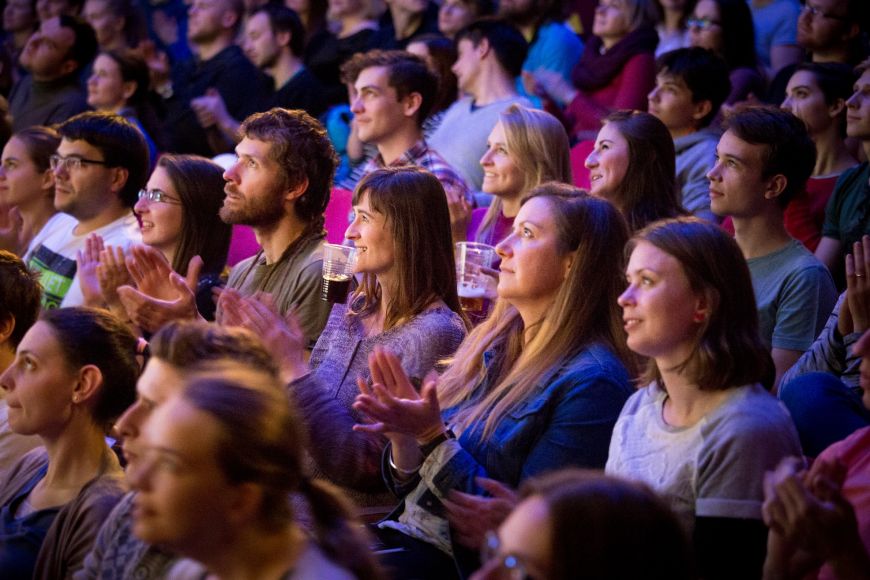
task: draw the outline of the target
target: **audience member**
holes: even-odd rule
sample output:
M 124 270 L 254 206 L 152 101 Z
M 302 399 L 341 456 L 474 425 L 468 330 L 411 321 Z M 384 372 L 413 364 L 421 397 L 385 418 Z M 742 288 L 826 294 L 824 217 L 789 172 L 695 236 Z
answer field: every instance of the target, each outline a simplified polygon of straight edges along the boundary
M 0 235 L 0 247 L 16 254 L 28 262 L 36 240 L 53 230 L 64 218 L 58 214 L 54 204 L 54 181 L 49 159 L 55 154 L 61 138 L 53 128 L 34 126 L 14 134 L 6 144 L 0 159 L 0 203 L 10 206 L 11 227 Z
M 573 70 L 570 84 L 555 75 L 536 72 L 535 77 L 541 92 L 564 108 L 564 114 L 572 137 L 578 140 L 591 140 L 598 129 L 603 118 L 614 110 L 629 109 L 643 110 L 646 106 L 646 96 L 655 84 L 655 69 L 654 52 L 659 38 L 654 28 L 656 9 L 653 0 L 601 0 L 596 10 L 592 35 L 582 57 Z
M 739 246 L 723 231 L 711 223 L 693 217 L 655 222 L 637 234 L 626 249 L 631 252 L 627 270 L 628 288 L 619 298 L 631 350 L 650 359 L 641 383 L 646 385 L 627 401 L 613 432 L 606 473 L 641 480 L 663 495 L 692 537 L 700 578 L 758 578 L 765 555 L 766 529 L 761 519 L 763 475 L 784 457 L 800 453 L 798 438 L 787 412 L 759 383 L 769 384 L 775 374 L 770 355 L 759 337 L 750 276 Z
M 156 106 L 159 97 L 150 90 L 150 79 L 148 66 L 141 57 L 131 51 L 121 52 L 109 51 L 99 53 L 93 64 L 91 74 L 87 82 L 88 95 L 87 102 L 93 109 L 121 115 L 139 128 L 147 142 L 151 164 L 157 163 L 159 142 L 161 152 L 164 148 L 164 135 L 158 119 Z
M 785 66 L 799 62 L 803 57 L 803 49 L 797 45 L 797 24 L 800 11 L 800 5 L 792 0 L 750 0 L 748 3 L 751 10 L 754 25 L 756 53 L 759 59 L 759 63 L 766 72 L 767 79 L 773 78 L 779 70 Z
M 867 3 L 860 0 L 811 0 L 803 5 L 797 25 L 797 43 L 805 52 L 807 56 L 806 60 L 815 63 L 840 63 L 855 66 L 866 57 L 862 30 L 867 27 L 870 14 Z M 770 83 L 767 101 L 774 104 L 782 103 L 786 96 L 786 85 L 794 73 L 797 64 L 784 66 Z
M 783 374 L 810 346 L 823 327 L 825 319 L 836 301 L 836 290 L 829 272 L 800 242 L 791 237 L 785 228 L 783 214 L 789 202 L 803 189 L 815 162 L 815 148 L 803 122 L 790 113 L 771 107 L 745 107 L 726 118 L 726 129 L 717 147 L 717 163 L 709 172 L 712 211 L 718 216 L 732 216 L 736 241 L 747 261 L 755 294 L 761 339 L 770 348 L 776 371 L 775 390 Z
M 553 580 L 575 580 L 613 578 L 645 578 L 651 580 L 688 580 L 693 578 L 692 556 L 685 533 L 669 507 L 645 485 L 578 469 L 566 469 L 527 480 L 519 491 L 522 499 L 498 530 L 487 535 L 481 555 L 483 566 L 471 580 L 498 580 L 516 575 Z
M 368 361 L 374 349 L 386 349 L 399 355 L 403 370 L 418 384 L 442 360 L 452 355 L 465 335 L 465 323 L 459 303 L 447 205 L 442 188 L 433 175 L 411 168 L 378 170 L 362 179 L 354 195 L 355 218 L 345 234 L 360 252 L 354 269 L 362 281 L 346 302 L 335 305 L 308 364 L 302 356 L 305 346 L 277 317 L 257 313 L 264 310 L 251 302 L 231 305 L 223 299 L 225 324 L 230 322 L 232 314 L 260 336 L 270 337 L 276 360 L 281 361 L 284 378 L 300 408 L 308 433 L 309 451 L 316 464 L 311 474 L 342 486 L 361 508 L 389 503 L 380 472 L 380 461 L 385 441 L 380 435 L 352 431 L 352 426 L 362 418 L 350 407 L 359 391 L 357 382 L 369 379 Z
M 413 39 L 424 34 L 438 34 L 438 6 L 435 2 L 428 0 L 383 0 L 388 9 L 381 19 L 380 26 L 371 37 L 369 43 L 369 49 L 390 50 L 404 50 Z
M 73 17 L 77 17 L 81 11 L 84 0 L 36 0 L 35 5 L 38 18 L 41 23 L 52 18 L 64 15 Z
M 789 202 L 785 212 L 785 226 L 790 235 L 802 242 L 810 251 L 815 251 L 820 242 L 827 203 L 841 174 L 857 164 L 845 145 L 846 117 L 846 100 L 851 95 L 854 76 L 850 66 L 833 63 L 805 63 L 797 66 L 787 85 L 786 97 L 780 106 L 804 121 L 817 150 L 815 166 L 806 186 Z
M 862 402 L 860 375 L 861 354 L 856 343 L 870 326 L 870 303 L 867 298 L 867 282 L 863 279 L 870 270 L 870 237 L 865 236 L 853 245 L 853 253 L 846 256 L 847 290 L 840 297 L 821 333 L 811 347 L 783 377 L 779 395 L 789 410 L 797 427 L 804 453 L 813 458 L 830 445 L 843 439 L 855 431 L 870 424 L 870 411 Z
M 619 111 L 606 117 L 595 141 L 595 147 L 584 163 L 590 174 L 590 194 L 612 202 L 625 217 L 632 232 L 638 231 L 651 222 L 661 219 L 675 217 L 685 213 L 680 204 L 675 175 L 674 143 L 665 125 L 650 113 Z
M 746 40 L 754 35 L 752 16 L 746 0 L 698 0 L 692 18 L 688 21 L 690 30 L 690 46 L 705 48 L 714 52 L 723 58 L 728 65 L 731 91 L 723 104 L 731 107 L 741 102 L 762 97 L 765 89 L 764 78 L 760 72 L 754 44 Z
M 441 5 L 439 10 L 438 27 L 441 34 L 450 39 L 455 40 L 458 32 L 476 20 L 493 15 L 495 11 L 495 3 L 491 0 L 445 0 Z
M 870 469 L 870 456 L 867 452 L 870 434 L 870 427 L 865 426 L 843 440 L 836 442 L 822 452 L 808 471 L 804 470 L 802 460 L 784 460 L 774 474 L 769 474 L 765 486 L 764 516 L 770 528 L 768 539 L 768 557 L 765 564 L 765 579 L 811 577 L 827 580 L 865 577 L 870 567 L 870 516 L 867 480 Z M 870 334 L 865 333 L 854 346 L 856 355 L 862 357 L 861 386 L 863 393 L 863 410 L 870 412 L 867 358 L 870 353 Z
M 19 62 L 27 73 L 16 82 L 9 97 L 9 111 L 12 117 L 12 128 L 16 131 L 35 125 L 51 125 L 62 122 L 87 109 L 85 94 L 79 82 L 79 73 L 94 58 L 97 48 L 96 39 L 92 28 L 78 19 L 66 15 L 43 20 L 38 30 L 32 35 L 21 53 Z
M 693 11 L 696 0 L 656 0 L 660 15 L 656 28 L 659 40 L 655 53 L 657 58 L 667 52 L 687 47 L 689 46 L 689 31 L 687 22 Z
M 486 140 L 499 118 L 500 114 L 513 104 L 531 107 L 531 103 L 516 92 L 515 82 L 527 53 L 527 43 L 520 33 L 505 21 L 490 19 L 481 19 L 461 30 L 456 37 L 457 47 L 459 56 L 453 69 L 457 76 L 459 88 L 465 95 L 450 106 L 441 122 L 428 141 L 456 169 L 473 190 L 481 190 L 485 173 L 478 161 L 487 149 Z
M 568 185 L 546 184 L 530 193 L 516 218 L 515 232 L 497 246 L 502 261 L 498 300 L 491 316 L 473 331 L 463 343 L 446 372 L 436 381 L 427 380 L 418 395 L 394 356 L 381 352 L 372 359 L 373 386 L 362 384 L 355 408 L 373 421 L 356 428 L 385 434 L 391 442 L 382 462 L 386 482 L 405 501 L 374 529 L 385 547 L 381 557 L 399 577 L 456 578 L 458 569 L 464 574 L 479 566 L 474 555 L 457 543 L 469 521 L 450 515 L 449 503 L 456 491 L 480 497 L 491 486 L 479 483 L 482 475 L 513 486 L 537 474 L 568 466 L 602 467 L 613 422 L 631 391 L 624 344 L 615 298 L 624 286 L 620 244 L 627 238 L 627 229 L 618 212 L 607 202 L 588 197 Z
M 89 112 L 77 115 L 59 126 L 58 131 L 62 139 L 51 161 L 55 182 L 54 206 L 64 217 L 34 240 L 29 267 L 39 273 L 44 292 L 43 307 L 48 308 L 82 305 L 84 301 L 76 260 L 78 252 L 84 249 L 87 236 L 97 234 L 108 244 L 125 247 L 140 240 L 131 210 L 138 192 L 145 183 L 149 165 L 147 147 L 141 132 L 131 123 L 122 117 L 105 113 Z
M 661 55 L 657 62 L 656 88 L 648 94 L 648 111 L 665 125 L 674 141 L 677 186 L 681 191 L 680 200 L 682 206 L 687 212 L 712 221 L 719 221 L 710 209 L 709 183 L 705 174 L 715 163 L 715 153 L 720 131 L 711 125 L 730 90 L 727 66 L 724 61 L 709 50 L 696 47 L 679 49 Z
M 133 400 L 139 367 L 135 357 L 136 339 L 116 318 L 102 311 L 84 308 L 67 308 L 45 312 L 22 338 L 15 360 L 0 378 L 9 408 L 9 424 L 16 433 L 39 435 L 45 447 L 29 452 L 9 472 L 8 478 L 0 488 L 3 524 L 0 534 L 0 557 L 4 574 L 11 577 L 61 578 L 70 576 L 79 569 L 102 521 L 124 493 L 123 472 L 105 437 L 114 420 Z
M 123 303 L 134 292 L 132 288 L 118 288 L 124 285 L 140 286 L 144 290 L 156 279 L 165 279 L 175 272 L 178 285 L 188 284 L 195 300 L 191 306 L 191 315 L 197 312 L 207 320 L 214 320 L 215 306 L 213 288 L 224 284 L 223 276 L 232 228 L 217 217 L 222 201 L 219 194 L 224 183 L 221 167 L 205 158 L 183 155 L 164 155 L 160 159 L 134 207 L 140 226 L 142 242 L 155 250 L 148 253 L 141 248 L 132 248 L 126 261 L 123 248 L 105 246 L 101 239 L 90 239 L 79 265 L 91 268 L 90 287 L 85 299 L 92 305 L 106 305 L 123 319 L 130 319 L 138 314 L 134 308 L 128 313 Z M 149 321 L 132 318 L 147 333 L 158 329 Z
M 528 53 L 521 69 L 530 75 L 539 71 L 548 71 L 567 83 L 584 49 L 583 43 L 577 35 L 563 23 L 562 3 L 557 0 L 503 0 L 498 3 L 498 15 L 505 19 L 522 33 L 529 45 Z M 523 89 L 524 84 L 518 80 L 518 88 Z
M 815 254 L 836 276 L 841 266 L 844 252 L 864 235 L 870 233 L 870 165 L 865 161 L 858 166 L 844 171 L 838 180 L 825 211 L 825 220 L 822 230 L 822 237 L 816 250 Z M 847 101 L 846 132 L 847 136 L 860 142 L 865 157 L 870 157 L 870 58 L 856 67 L 855 72 L 858 76 L 854 86 L 854 92 Z
M 82 17 L 95 31 L 97 42 L 101 51 L 123 51 L 136 48 L 147 38 L 147 29 L 144 14 L 136 1 L 129 0 L 85 0 L 82 11 Z
M 307 477 L 303 469 L 305 441 L 300 414 L 289 404 L 278 380 L 264 381 L 259 377 L 197 379 L 155 411 L 143 428 L 143 455 L 131 470 L 131 481 L 137 492 L 133 531 L 142 540 L 165 547 L 196 562 L 179 562 L 169 570 L 168 577 L 196 579 L 209 574 L 219 578 L 240 577 L 260 578 L 287 577 L 379 579 L 379 571 L 361 530 L 353 519 L 347 501 L 332 487 Z M 292 509 L 289 494 L 298 493 L 307 498 L 315 530 L 314 538 L 307 537 Z M 180 463 L 184 469 L 171 468 Z
M 39 317 L 41 289 L 36 278 L 26 267 L 20 258 L 9 252 L 0 249 L 0 376 L 13 363 L 18 345 L 26 333 Z M 9 409 L 5 399 L 6 391 L 0 391 L 0 481 L 5 481 L 8 469 L 25 454 L 42 443 L 38 436 L 31 435 L 23 435 L 13 432 L 9 425 Z
M 245 23 L 244 51 L 249 60 L 270 77 L 274 84 L 273 90 L 265 96 L 259 110 L 268 110 L 274 107 L 304 110 L 315 118 L 324 112 L 326 104 L 322 86 L 315 76 L 303 65 L 302 56 L 304 48 L 304 30 L 298 16 L 291 9 L 280 5 L 268 4 L 257 9 L 249 15 Z M 192 100 L 192 107 L 203 127 L 213 126 L 220 130 L 226 140 L 235 144 L 240 140 L 239 121 L 231 116 L 221 95 L 216 90 L 210 90 L 207 94 Z
M 342 104 L 347 102 L 347 89 L 341 81 L 339 68 L 356 53 L 364 52 L 368 49 L 373 35 L 378 28 L 378 24 L 375 18 L 377 0 L 333 0 L 329 2 L 328 19 L 336 28 L 335 33 L 322 35 L 312 42 L 305 56 L 305 64 L 322 84 L 326 93 L 326 103 L 330 105 Z
M 122 438 L 122 449 L 129 474 L 147 454 L 142 432 L 154 411 L 182 390 L 194 378 L 206 376 L 230 378 L 240 375 L 250 376 L 255 373 L 266 383 L 277 380 L 278 371 L 274 361 L 256 337 L 240 329 L 222 327 L 201 322 L 170 322 L 152 337 L 149 350 L 151 355 L 136 386 L 137 399 L 117 421 L 116 430 Z M 132 530 L 136 493 L 132 491 L 123 497 L 99 529 L 92 549 L 85 559 L 81 578 L 136 578 L 144 580 L 165 578 L 176 557 L 163 547 L 146 543 L 134 536 Z
M 38 20 L 36 16 L 35 3 L 31 0 L 6 0 L 3 12 L 3 23 L 4 43 L 13 63 L 17 66 L 19 56 L 31 35 L 36 29 L 38 25 Z
M 458 57 L 458 53 L 454 41 L 443 36 L 432 34 L 426 34 L 418 37 L 407 45 L 406 51 L 421 58 L 436 76 L 438 81 L 437 93 L 429 115 L 424 122 L 423 129 L 424 136 L 428 138 L 440 124 L 447 108 L 455 102 L 459 93 L 457 75 L 451 70 Z
M 242 17 L 242 0 L 193 0 L 188 9 L 187 39 L 196 57 L 173 65 L 170 79 L 160 79 L 155 90 L 164 97 L 166 110 L 163 126 L 169 140 L 168 151 L 175 153 L 189 153 L 209 156 L 231 149 L 232 145 L 215 126 L 203 127 L 192 109 L 192 100 L 204 95 L 211 89 L 221 96 L 230 115 L 240 120 L 255 111 L 263 95 L 269 93 L 269 82 L 244 55 L 241 49 L 234 42 Z
M 379 154 L 369 162 L 363 172 L 363 176 L 379 168 L 412 165 L 428 170 L 438 178 L 451 201 L 470 197 L 470 192 L 464 180 L 423 138 L 422 127 L 431 110 L 437 94 L 437 79 L 421 58 L 404 52 L 375 50 L 362 54 L 357 54 L 342 67 L 343 79 L 354 86 L 351 91 L 351 108 L 358 137 L 363 143 L 376 144 Z
M 541 110 L 529 109 L 515 104 L 499 113 L 494 127 L 488 137 L 486 150 L 480 161 L 484 174 L 482 191 L 494 197 L 488 207 L 475 209 L 470 213 L 467 207 L 453 208 L 452 223 L 455 241 L 470 240 L 495 246 L 511 234 L 514 228 L 514 220 L 526 195 L 545 182 L 554 181 L 568 184 L 572 183 L 568 137 L 564 128 L 555 117 Z

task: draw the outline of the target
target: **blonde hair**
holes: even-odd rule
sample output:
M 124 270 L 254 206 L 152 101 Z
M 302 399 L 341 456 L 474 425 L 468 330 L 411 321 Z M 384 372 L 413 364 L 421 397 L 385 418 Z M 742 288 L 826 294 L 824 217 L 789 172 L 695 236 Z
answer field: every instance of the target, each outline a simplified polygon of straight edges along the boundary
M 508 154 L 525 177 L 521 192 L 524 194 L 545 182 L 554 181 L 569 184 L 573 183 L 570 160 L 570 143 L 563 125 L 552 115 L 542 110 L 530 109 L 514 104 L 500 114 L 499 119 L 504 129 Z M 495 224 L 502 212 L 503 203 L 499 197 L 494 197 L 483 219 L 476 236 L 477 241 L 485 241 L 491 229 Z
M 443 408 L 462 406 L 453 421 L 460 430 L 484 424 L 484 438 L 492 434 L 501 419 L 523 402 L 543 382 L 548 380 L 583 349 L 596 342 L 604 344 L 629 367 L 633 357 L 626 347 L 620 309 L 616 299 L 625 287 L 623 248 L 628 239 L 628 228 L 620 213 L 608 202 L 587 196 L 582 190 L 563 184 L 549 183 L 532 190 L 527 200 L 537 196 L 546 199 L 557 225 L 560 255 L 575 254 L 570 269 L 551 306 L 541 320 L 527 327 L 515 308 L 506 301 L 498 299 L 490 317 L 473 331 L 462 344 L 440 382 L 439 400 Z M 489 365 L 484 365 L 484 355 L 489 350 L 494 356 Z M 480 392 L 479 385 L 486 378 L 486 392 Z

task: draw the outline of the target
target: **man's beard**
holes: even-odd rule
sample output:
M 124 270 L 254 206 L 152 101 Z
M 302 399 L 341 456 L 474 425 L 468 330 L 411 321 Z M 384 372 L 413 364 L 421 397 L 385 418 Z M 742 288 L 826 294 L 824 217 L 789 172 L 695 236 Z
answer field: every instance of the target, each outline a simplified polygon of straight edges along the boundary
M 250 197 L 242 196 L 243 202 L 233 207 L 229 207 L 225 204 L 219 209 L 219 216 L 224 223 L 232 225 L 239 224 L 254 227 L 268 226 L 277 223 L 285 214 L 283 198 L 280 191 L 276 190 L 253 201 Z M 238 191 L 233 184 L 227 184 L 226 188 L 232 187 L 234 191 Z

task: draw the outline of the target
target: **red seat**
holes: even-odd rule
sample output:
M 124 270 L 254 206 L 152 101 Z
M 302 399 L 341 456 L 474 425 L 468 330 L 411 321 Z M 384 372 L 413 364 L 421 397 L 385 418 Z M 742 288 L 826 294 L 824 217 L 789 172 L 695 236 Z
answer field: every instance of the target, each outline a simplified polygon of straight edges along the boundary
M 330 243 L 339 244 L 344 242 L 344 235 L 347 228 L 352 220 L 352 202 L 353 192 L 349 190 L 340 188 L 332 188 L 330 196 L 330 200 L 325 211 L 325 227 L 327 231 L 327 239 Z
M 574 183 L 577 187 L 588 190 L 590 186 L 589 177 L 589 171 L 584 164 L 586 159 L 594 148 L 594 141 L 587 140 L 578 142 L 570 151 L 570 160 Z

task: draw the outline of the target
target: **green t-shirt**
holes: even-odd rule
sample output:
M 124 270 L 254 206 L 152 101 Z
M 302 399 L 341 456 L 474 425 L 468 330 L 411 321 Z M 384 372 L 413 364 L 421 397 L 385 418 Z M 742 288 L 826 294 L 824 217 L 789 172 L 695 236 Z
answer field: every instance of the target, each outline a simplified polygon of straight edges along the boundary
M 860 240 L 864 234 L 870 234 L 870 186 L 867 181 L 870 177 L 870 164 L 865 163 L 845 171 L 838 180 L 833 193 L 826 207 L 824 225 L 822 231 L 823 237 L 833 238 L 843 243 L 845 248 L 850 248 L 853 243 Z

